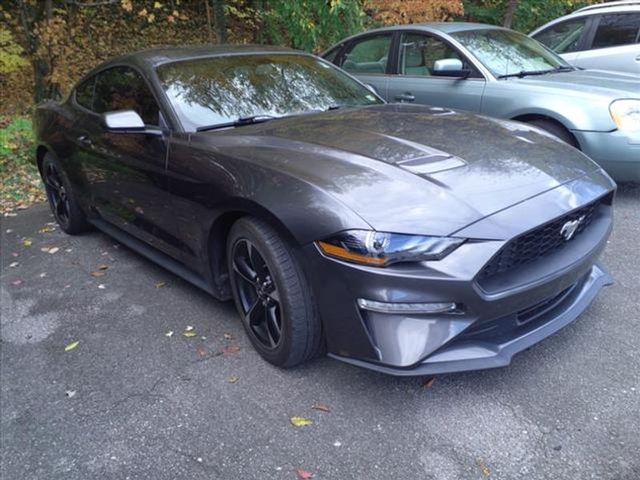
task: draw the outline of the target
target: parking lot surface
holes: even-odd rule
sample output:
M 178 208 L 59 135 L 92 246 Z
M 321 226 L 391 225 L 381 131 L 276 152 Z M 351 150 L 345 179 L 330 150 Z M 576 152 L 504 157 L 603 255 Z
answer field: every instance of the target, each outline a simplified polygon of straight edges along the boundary
M 231 303 L 221 303 L 98 232 L 70 238 L 57 229 L 46 205 L 38 205 L 2 219 L 1 324 L 1 476 L 2 480 L 172 479 L 296 479 L 310 473 L 317 479 L 599 479 L 634 480 L 640 478 L 640 276 L 638 270 L 640 247 L 640 186 L 621 187 L 615 209 L 617 224 L 602 260 L 615 280 L 577 321 L 549 339 L 517 356 L 508 368 L 427 378 L 397 378 L 363 370 L 324 358 L 292 370 L 278 370 L 263 361 L 250 347 Z M 313 421 L 311 425 L 296 427 L 290 421 L 295 415 Z

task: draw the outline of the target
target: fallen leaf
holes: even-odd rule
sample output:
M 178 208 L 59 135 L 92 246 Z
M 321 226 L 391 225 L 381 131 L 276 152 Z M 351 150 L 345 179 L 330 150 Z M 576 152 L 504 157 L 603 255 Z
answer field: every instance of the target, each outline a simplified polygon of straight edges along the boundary
M 24 282 L 20 279 L 18 279 L 10 283 L 12 284 L 12 285 L 17 287 L 18 286 L 19 286 Z
M 80 341 L 77 341 L 77 340 L 68 344 L 64 347 L 64 351 L 67 352 L 68 352 L 74 349 L 79 345 Z
M 165 333 L 165 336 L 170 337 L 172 336 L 174 332 L 173 331 L 169 331 Z
M 223 348 L 223 353 L 227 354 L 231 354 L 239 352 L 242 349 L 238 346 L 228 346 Z
M 48 253 L 51 247 L 41 247 L 41 249 L 40 250 L 45 253 Z
M 98 289 L 106 289 L 106 286 L 103 284 L 99 284 L 98 287 Z
M 206 349 L 204 347 L 200 346 L 199 345 L 196 349 L 196 351 L 199 357 L 206 357 L 208 353 Z
M 293 426 L 298 427 L 308 426 L 313 425 L 313 421 L 312 420 L 297 416 L 294 416 L 290 418 L 290 422 Z
M 232 375 L 227 378 L 227 382 L 233 384 L 238 382 L 239 381 L 239 377 L 235 375 Z
M 425 388 L 431 388 L 433 385 L 435 381 L 435 377 L 430 377 L 423 382 L 422 387 Z
M 296 472 L 298 479 L 305 480 L 311 479 L 313 476 L 314 475 L 310 472 L 303 469 L 297 469 Z
M 233 335 L 232 335 L 228 333 L 224 333 L 223 336 L 225 340 L 232 340 L 234 338 Z
M 14 231 L 11 229 L 7 229 L 6 232 L 8 234 L 12 233 Z
M 105 275 L 105 273 L 101 271 L 96 271 L 91 273 L 92 276 L 97 278 Z
M 59 248 L 58 247 L 54 247 L 50 249 L 49 249 L 48 253 L 50 254 L 54 254 L 58 252 L 59 250 Z
M 45 278 L 47 275 L 47 273 L 45 272 L 43 272 L 39 274 L 40 279 L 41 278 Z
M 12 252 L 12 254 L 10 254 L 14 257 L 18 257 L 21 255 L 17 252 Z
M 32 244 L 33 243 L 32 240 L 28 239 L 24 239 L 26 240 L 23 240 L 23 246 L 28 247 L 30 247 Z
M 327 405 L 323 404 L 314 404 L 312 407 L 312 409 L 320 411 L 327 413 L 331 413 L 331 411 L 329 407 Z
M 70 398 L 74 397 L 76 395 L 76 391 L 74 390 L 66 390 L 65 393 L 66 396 Z
M 106 270 L 110 267 L 108 265 L 102 264 L 97 267 L 98 270 Z
M 14 268 L 18 266 L 19 266 L 19 262 L 12 262 L 9 266 L 10 268 Z
M 192 331 L 194 327 L 189 325 L 190 326 L 186 326 L 185 331 Z
M 197 334 L 195 332 L 191 331 L 186 331 L 181 334 L 185 337 L 190 338 L 197 336 Z
M 162 288 L 166 286 L 166 282 L 160 282 L 155 284 L 155 288 Z
M 69 253 L 72 252 L 72 248 L 69 248 L 65 249 L 65 252 Z
M 45 227 L 41 229 L 40 228 L 39 233 L 49 233 L 55 231 L 55 228 L 49 227 Z
M 491 475 L 491 471 L 487 465 L 481 460 L 479 460 L 478 463 L 480 469 L 482 474 L 484 477 L 488 477 Z

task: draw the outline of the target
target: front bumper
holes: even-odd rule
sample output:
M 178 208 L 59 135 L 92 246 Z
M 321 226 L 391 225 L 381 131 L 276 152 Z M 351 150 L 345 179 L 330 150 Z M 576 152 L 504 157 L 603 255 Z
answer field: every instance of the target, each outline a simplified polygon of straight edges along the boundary
M 640 138 L 632 138 L 617 130 L 610 132 L 573 131 L 582 151 L 602 167 L 615 180 L 621 182 L 640 182 Z
M 489 368 L 507 365 L 514 354 L 542 340 L 577 318 L 603 287 L 611 282 L 610 276 L 596 262 L 609 237 L 612 225 L 612 206 L 606 202 L 599 209 L 588 229 L 557 250 L 540 259 L 486 281 L 479 274 L 490 259 L 506 244 L 508 240 L 468 241 L 441 261 L 416 264 L 399 264 L 384 268 L 360 266 L 325 257 L 313 244 L 304 248 L 304 257 L 322 320 L 330 356 L 352 364 L 395 375 L 420 375 Z M 520 221 L 523 231 L 540 224 L 540 215 L 559 216 L 552 213 L 551 204 L 561 209 L 561 199 L 572 202 L 569 190 L 559 189 L 540 195 L 538 210 L 526 202 L 481 221 L 462 231 L 464 237 L 466 231 L 483 232 L 490 227 L 512 225 L 513 216 L 532 219 L 533 226 Z M 358 306 L 358 298 L 387 303 L 455 303 L 462 308 L 453 312 L 430 314 L 383 313 L 366 310 Z M 579 189 L 571 187 L 572 195 L 578 195 Z

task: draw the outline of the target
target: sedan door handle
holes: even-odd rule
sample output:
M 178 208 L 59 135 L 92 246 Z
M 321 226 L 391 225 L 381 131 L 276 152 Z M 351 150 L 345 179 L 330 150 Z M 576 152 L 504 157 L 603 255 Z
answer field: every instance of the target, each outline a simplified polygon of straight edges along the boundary
M 77 139 L 80 144 L 85 147 L 90 147 L 92 146 L 92 142 L 91 139 L 84 135 L 80 136 Z
M 640 62 L 640 55 L 638 55 L 635 59 L 636 62 Z
M 410 92 L 406 92 L 399 95 L 396 95 L 396 100 L 400 100 L 402 102 L 411 102 L 415 101 L 416 97 L 415 95 Z

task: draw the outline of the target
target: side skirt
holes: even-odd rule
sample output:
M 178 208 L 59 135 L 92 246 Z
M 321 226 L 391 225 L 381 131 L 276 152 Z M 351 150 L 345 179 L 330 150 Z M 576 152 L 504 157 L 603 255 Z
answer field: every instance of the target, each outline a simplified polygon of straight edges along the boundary
M 142 241 L 132 236 L 126 232 L 101 219 L 90 219 L 89 222 L 101 231 L 124 245 L 139 254 L 208 293 L 216 298 L 218 298 L 213 290 L 203 277 L 199 275 L 171 257 Z

